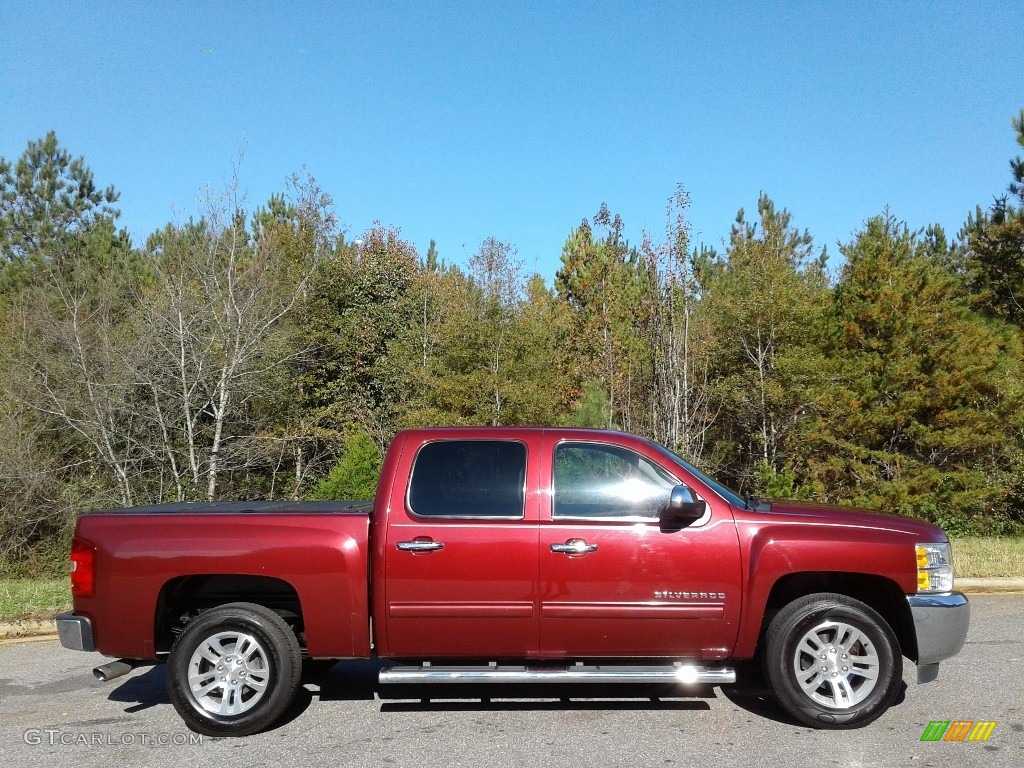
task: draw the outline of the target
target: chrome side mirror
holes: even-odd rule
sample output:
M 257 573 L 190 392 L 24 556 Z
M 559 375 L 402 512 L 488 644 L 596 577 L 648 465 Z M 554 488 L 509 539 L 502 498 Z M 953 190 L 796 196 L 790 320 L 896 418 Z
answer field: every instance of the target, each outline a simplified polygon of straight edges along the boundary
M 696 521 L 706 513 L 706 502 L 697 499 L 690 488 L 684 485 L 677 485 L 672 489 L 668 505 L 662 516 L 662 522 L 680 522 L 684 523 Z

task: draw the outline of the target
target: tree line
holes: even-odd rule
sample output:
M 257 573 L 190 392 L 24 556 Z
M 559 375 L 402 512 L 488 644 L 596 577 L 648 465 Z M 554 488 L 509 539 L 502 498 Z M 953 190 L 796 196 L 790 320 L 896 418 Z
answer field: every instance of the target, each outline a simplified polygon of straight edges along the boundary
M 762 193 L 750 215 L 741 209 L 721 250 L 692 242 L 688 194 L 681 184 L 667 201 L 664 230 L 629 243 L 623 220 L 605 205 L 568 231 L 553 284 L 525 271 L 513 244 L 489 236 L 464 266 L 443 261 L 433 242 L 422 256 L 395 228 L 376 224 L 353 240 L 339 228 L 330 196 L 309 176 L 294 176 L 262 206 L 247 212 L 232 185 L 207 201 L 200 216 L 168 224 L 138 245 L 117 224 L 117 190 L 97 187 L 83 158 L 73 158 L 52 133 L 32 142 L 14 163 L 0 158 L 0 558 L 6 570 L 40 569 L 62 560 L 76 515 L 89 509 L 186 500 L 364 497 L 371 493 L 382 452 L 397 429 L 424 425 L 551 424 L 625 429 L 655 439 L 746 495 L 848 503 L 930 519 L 957 533 L 1016 533 L 1024 520 L 1024 160 L 1013 158 L 1008 192 L 970 213 L 954 239 L 935 226 L 916 231 L 886 210 L 869 220 L 841 247 L 841 264 L 831 272 L 825 249 L 792 224 L 792 215 Z M 1024 109 L 1012 123 L 1024 148 Z

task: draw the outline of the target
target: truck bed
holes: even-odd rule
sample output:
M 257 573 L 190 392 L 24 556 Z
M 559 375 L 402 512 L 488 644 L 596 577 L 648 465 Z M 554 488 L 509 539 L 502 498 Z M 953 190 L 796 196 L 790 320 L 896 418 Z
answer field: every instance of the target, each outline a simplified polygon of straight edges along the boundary
M 324 514 L 368 514 L 373 506 L 373 502 L 352 500 L 344 501 L 278 501 L 182 502 L 99 510 L 87 514 L 147 515 L 160 514 L 275 513 Z
M 356 657 L 369 655 L 368 563 L 370 502 L 344 501 L 293 502 L 253 502 L 178 503 L 91 512 L 80 518 L 75 537 L 95 549 L 95 594 L 75 597 L 75 610 L 93 620 L 96 649 L 107 655 L 141 659 L 154 658 L 168 651 L 187 604 L 215 603 L 221 595 L 232 594 L 236 601 L 264 602 L 286 611 L 303 634 L 310 657 Z

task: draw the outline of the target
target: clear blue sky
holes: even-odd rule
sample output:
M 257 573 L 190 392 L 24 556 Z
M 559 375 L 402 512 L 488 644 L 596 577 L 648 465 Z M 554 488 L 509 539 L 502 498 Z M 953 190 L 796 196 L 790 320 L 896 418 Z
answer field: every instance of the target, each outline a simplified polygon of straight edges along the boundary
M 284 187 L 284 177 L 305 166 L 332 196 L 352 238 L 376 221 L 395 226 L 424 253 L 431 237 L 447 261 L 463 262 L 489 234 L 516 245 L 526 266 L 552 280 L 567 233 L 604 201 L 624 218 L 630 240 L 664 231 L 666 201 L 680 181 L 692 195 L 691 219 L 697 239 L 718 246 L 741 206 L 752 212 L 762 189 L 836 255 L 836 245 L 886 206 L 913 227 L 939 222 L 953 236 L 976 204 L 988 205 L 1010 180 L 1007 160 L 1017 149 L 1009 121 L 1024 104 L 1023 2 L 787 3 L 592 2 L 222 3 L 30 3 L 0 2 L 0 155 L 13 161 L 30 141 L 53 129 L 64 146 L 86 159 L 100 184 L 113 183 L 121 193 L 121 222 L 138 242 L 169 221 L 194 215 L 204 184 L 221 185 L 244 144 L 241 178 L 250 210 Z

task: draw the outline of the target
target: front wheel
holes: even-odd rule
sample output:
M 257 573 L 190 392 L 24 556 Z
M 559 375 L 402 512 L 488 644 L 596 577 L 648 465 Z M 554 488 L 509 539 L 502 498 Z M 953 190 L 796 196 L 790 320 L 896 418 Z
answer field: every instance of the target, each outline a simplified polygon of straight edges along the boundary
M 776 696 L 787 712 L 806 725 L 818 728 L 851 728 L 865 725 L 882 715 L 896 699 L 902 679 L 902 657 L 898 641 L 888 623 L 868 605 L 843 595 L 820 592 L 798 599 L 783 608 L 772 621 L 766 634 L 764 659 L 765 673 Z
M 264 729 L 278 719 L 290 705 L 298 686 L 302 668 L 301 651 L 295 633 L 276 613 L 260 605 L 249 603 L 233 603 L 205 611 L 187 625 L 172 647 L 168 661 L 167 689 L 175 709 L 193 731 L 212 736 L 245 736 Z

